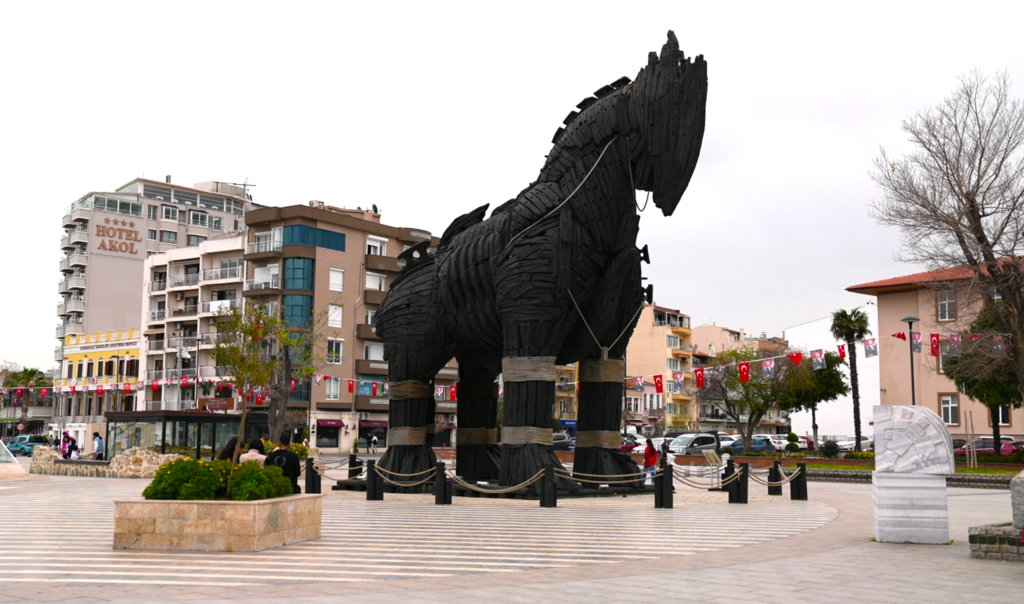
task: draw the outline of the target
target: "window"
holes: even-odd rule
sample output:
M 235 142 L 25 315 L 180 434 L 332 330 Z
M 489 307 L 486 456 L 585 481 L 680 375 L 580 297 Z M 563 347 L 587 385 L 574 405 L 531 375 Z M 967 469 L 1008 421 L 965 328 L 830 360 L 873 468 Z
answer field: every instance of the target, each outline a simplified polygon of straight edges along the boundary
M 158 206 L 148 205 L 148 220 L 158 220 L 159 211 Z
M 190 224 L 207 228 L 209 228 L 210 221 L 210 217 L 208 213 L 200 212 L 193 211 L 189 213 Z
M 312 290 L 314 281 L 313 272 L 314 260 L 307 258 L 288 258 L 284 260 L 284 289 L 293 289 Z
M 941 394 L 940 399 L 941 413 L 943 420 L 946 424 L 953 425 L 959 424 L 958 394 Z
M 209 228 L 216 230 L 222 230 L 222 218 L 210 216 L 210 223 Z
M 668 335 L 666 339 L 667 347 L 675 349 L 679 348 L 679 340 L 678 336 Z
M 367 255 L 375 255 L 382 256 L 386 255 L 386 244 L 387 240 L 374 237 L 368 235 L 367 242 Z
M 1010 405 L 1001 405 L 996 409 L 999 420 L 999 425 L 1010 425 Z M 991 415 L 990 420 L 991 422 Z
M 368 325 L 374 325 L 377 312 L 376 310 L 365 310 L 365 323 Z
M 66 379 L 72 379 L 74 376 L 74 364 L 69 362 L 67 362 L 67 366 Z
M 105 375 L 104 371 L 105 365 L 104 361 L 101 357 L 97 363 L 96 372 L 96 377 L 102 377 Z M 112 373 L 111 371 L 106 374 Z
M 940 343 L 940 348 L 938 360 L 938 367 L 939 373 L 944 374 L 946 373 L 946 366 L 949 354 L 949 343 L 947 342 L 945 343 Z
M 157 230 L 153 229 L 148 229 L 147 232 L 147 238 L 150 240 L 156 240 L 157 238 Z
M 937 309 L 939 321 L 953 321 L 957 320 L 956 301 L 955 291 L 940 291 L 937 295 Z
M 207 240 L 207 238 L 203 236 L 189 235 L 188 240 L 188 246 L 197 246 L 201 243 Z
M 177 244 L 177 231 L 160 231 L 160 240 L 162 243 Z
M 326 381 L 326 400 L 340 400 L 341 379 L 339 378 L 329 377 Z
M 366 277 L 366 289 L 380 291 L 384 291 L 386 286 L 386 276 L 382 274 L 367 272 Z
M 304 295 L 285 295 L 283 298 L 283 321 L 286 326 L 305 327 L 309 327 L 312 310 L 312 296 Z
M 171 207 L 167 206 L 162 206 L 162 218 L 165 220 L 171 220 L 176 221 L 178 220 L 179 212 L 178 208 Z
M 327 364 L 342 364 L 343 360 L 343 354 L 342 349 L 344 340 L 338 339 L 327 339 Z
M 364 359 L 369 360 L 384 360 L 384 348 L 382 343 L 366 343 L 364 346 Z
M 672 357 L 667 359 L 667 369 L 675 371 L 680 369 L 679 363 L 679 359 Z
M 328 326 L 339 328 L 343 327 L 343 320 L 342 311 L 343 307 L 340 305 L 329 304 L 328 311 Z
M 94 363 L 93 361 L 89 361 L 86 367 L 86 377 L 93 377 L 94 375 Z
M 345 252 L 345 234 L 302 225 L 283 226 L 283 245 L 305 245 Z
M 343 292 L 344 274 L 344 270 L 331 268 L 330 272 L 329 291 Z
M 76 378 L 82 378 L 83 376 L 84 365 L 83 361 L 79 361 L 77 365 L 77 371 Z

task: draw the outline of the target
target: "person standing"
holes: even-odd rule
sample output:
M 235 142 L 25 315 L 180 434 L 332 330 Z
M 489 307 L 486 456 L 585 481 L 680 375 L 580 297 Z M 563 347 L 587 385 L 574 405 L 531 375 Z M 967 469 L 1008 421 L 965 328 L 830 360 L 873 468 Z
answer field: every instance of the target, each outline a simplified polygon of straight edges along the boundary
M 105 452 L 104 443 L 98 432 L 93 432 L 94 442 L 94 460 L 105 460 Z
M 264 464 L 267 457 L 263 443 L 260 438 L 255 438 L 250 444 L 247 452 L 243 454 L 238 458 L 238 462 L 241 463 L 248 461 L 257 461 L 262 467 Z
M 268 467 L 274 465 L 280 467 L 284 475 L 291 481 L 294 494 L 301 494 L 301 490 L 298 483 L 298 479 L 301 473 L 301 463 L 298 455 L 289 449 L 291 441 L 291 436 L 290 431 L 285 430 L 280 437 L 278 448 L 267 456 L 264 462 L 264 466 Z
M 652 440 L 648 438 L 646 441 L 646 445 L 643 456 L 644 470 L 644 480 L 645 483 L 649 472 L 653 482 L 653 475 L 657 462 L 657 451 L 654 446 Z
M 378 440 L 375 434 L 371 434 L 371 453 L 373 454 L 377 454 L 378 452 L 377 446 L 378 442 Z

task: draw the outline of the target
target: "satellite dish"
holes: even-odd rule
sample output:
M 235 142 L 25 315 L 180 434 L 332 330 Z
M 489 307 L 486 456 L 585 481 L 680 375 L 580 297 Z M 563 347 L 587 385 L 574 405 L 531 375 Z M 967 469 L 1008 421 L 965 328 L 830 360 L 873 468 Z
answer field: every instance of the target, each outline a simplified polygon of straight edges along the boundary
M 373 203 L 372 208 L 373 212 L 375 213 L 379 213 L 377 206 L 374 204 Z

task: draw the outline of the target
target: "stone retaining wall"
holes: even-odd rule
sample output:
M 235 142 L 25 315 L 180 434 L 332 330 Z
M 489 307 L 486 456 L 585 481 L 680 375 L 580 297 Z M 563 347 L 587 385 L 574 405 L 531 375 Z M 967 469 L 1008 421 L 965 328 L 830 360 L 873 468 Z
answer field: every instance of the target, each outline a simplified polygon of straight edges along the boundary
M 57 449 L 43 446 L 35 446 L 30 467 L 30 474 L 41 474 L 84 477 L 119 478 L 151 478 L 160 466 L 182 457 L 176 454 L 161 455 L 147 449 L 137 448 L 128 449 L 105 464 L 66 462 Z
M 969 544 L 972 558 L 992 559 L 1006 561 L 1021 562 L 1024 548 L 1021 544 L 1021 530 L 1016 528 L 1010 523 L 969 527 Z
M 1013 475 L 979 474 L 958 474 L 945 477 L 947 486 L 948 487 L 999 489 L 1008 489 Z M 859 483 L 872 483 L 871 471 L 853 470 L 808 469 L 808 481 Z

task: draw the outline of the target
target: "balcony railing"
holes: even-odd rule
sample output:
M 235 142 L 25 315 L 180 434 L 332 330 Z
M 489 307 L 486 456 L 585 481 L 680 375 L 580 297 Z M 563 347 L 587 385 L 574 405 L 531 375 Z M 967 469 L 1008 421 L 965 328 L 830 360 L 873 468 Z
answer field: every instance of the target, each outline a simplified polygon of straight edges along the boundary
M 185 287 L 189 287 L 197 285 L 200 279 L 200 275 L 197 273 L 192 273 L 188 274 L 184 274 L 172 276 L 170 279 L 170 288 Z
M 164 369 L 156 369 L 154 370 L 147 370 L 146 374 L 147 376 L 147 380 L 159 380 L 164 378 Z
M 167 288 L 167 280 L 160 280 L 151 282 L 150 292 L 154 292 L 163 291 Z
M 164 320 L 166 317 L 166 310 L 154 310 L 150 311 L 149 318 L 150 321 L 155 321 Z
M 167 339 L 167 350 L 175 350 L 181 348 L 196 348 L 198 345 L 198 339 L 194 335 L 189 337 L 173 337 Z
M 227 334 L 215 333 L 207 333 L 198 335 L 198 342 L 200 346 L 215 345 L 219 342 L 223 342 L 227 338 Z
M 230 300 L 222 300 L 204 301 L 202 304 L 202 313 L 217 313 L 230 310 L 238 307 L 238 303 L 237 299 L 232 299 Z
M 236 279 L 240 277 L 241 273 L 241 266 L 234 266 L 234 267 L 206 269 L 203 274 L 203 280 L 213 280 Z
M 193 377 L 197 375 L 197 368 L 183 368 L 179 369 L 175 368 L 166 369 L 166 379 L 175 380 L 179 379 L 182 377 Z
M 274 240 L 270 241 L 260 241 L 246 244 L 246 254 L 251 254 L 271 252 L 280 252 L 282 249 L 282 242 L 279 240 Z
M 171 308 L 169 316 L 174 317 L 181 317 L 198 315 L 199 305 L 188 305 L 186 306 Z
M 153 352 L 161 351 L 165 350 L 165 340 L 149 340 L 148 343 L 148 351 Z
M 227 370 L 227 368 L 219 366 L 201 366 L 200 369 L 199 375 L 203 377 L 229 377 Z
M 246 281 L 244 287 L 244 291 L 251 291 L 269 289 L 280 289 L 279 277 L 275 275 L 267 279 L 255 279 Z

